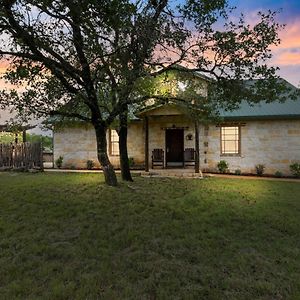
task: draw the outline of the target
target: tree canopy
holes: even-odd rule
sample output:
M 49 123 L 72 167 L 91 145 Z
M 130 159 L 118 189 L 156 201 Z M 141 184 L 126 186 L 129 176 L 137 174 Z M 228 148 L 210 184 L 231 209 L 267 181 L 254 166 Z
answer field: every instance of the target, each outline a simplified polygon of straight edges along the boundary
M 258 101 L 263 94 L 270 100 L 275 99 L 282 86 L 277 83 L 276 67 L 269 66 L 268 61 L 271 57 L 271 47 L 280 43 L 278 32 L 282 26 L 275 21 L 276 12 L 258 13 L 259 21 L 254 25 L 249 25 L 242 14 L 237 22 L 233 22 L 230 17 L 232 10 L 225 0 L 212 1 L 208 0 L 190 0 L 174 2 L 167 0 L 83 0 L 79 1 L 59 0 L 0 0 L 0 59 L 8 59 L 11 64 L 4 78 L 12 83 L 21 86 L 21 90 L 1 90 L 0 101 L 1 106 L 13 106 L 23 118 L 31 115 L 42 116 L 53 114 L 80 119 L 92 123 L 96 131 L 99 159 L 104 169 L 109 173 L 115 184 L 116 180 L 106 152 L 106 143 L 104 139 L 106 128 L 119 116 L 128 110 L 128 105 L 144 103 L 154 93 L 140 93 L 139 88 L 142 79 L 149 80 L 174 69 L 183 73 L 200 72 L 212 78 L 209 91 L 210 98 L 229 105 L 239 103 L 241 95 L 252 101 Z M 243 85 L 244 79 L 256 79 L 255 88 Z

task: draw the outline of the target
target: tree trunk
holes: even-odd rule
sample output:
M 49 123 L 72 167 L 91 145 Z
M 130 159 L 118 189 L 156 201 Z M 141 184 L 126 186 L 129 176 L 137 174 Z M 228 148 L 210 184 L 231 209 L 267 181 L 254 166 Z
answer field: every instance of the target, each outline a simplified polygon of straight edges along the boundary
M 102 167 L 105 178 L 105 181 L 107 185 L 112 186 L 117 186 L 117 180 L 115 172 L 113 167 L 108 157 L 107 152 L 107 143 L 106 134 L 107 128 L 99 124 L 94 124 L 95 131 L 96 133 L 97 147 L 97 151 L 98 159 Z
M 133 181 L 130 171 L 129 159 L 128 154 L 127 143 L 128 123 L 127 116 L 128 118 L 128 109 L 127 107 L 119 117 L 120 122 L 119 135 L 119 145 L 120 159 L 121 175 L 123 180 L 126 181 Z

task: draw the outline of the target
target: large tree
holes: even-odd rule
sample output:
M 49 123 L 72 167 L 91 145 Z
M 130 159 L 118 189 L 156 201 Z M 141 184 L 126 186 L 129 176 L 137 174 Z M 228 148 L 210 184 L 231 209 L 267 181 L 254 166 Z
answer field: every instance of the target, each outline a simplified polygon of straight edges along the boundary
M 6 77 L 13 83 L 20 83 L 26 86 L 23 92 L 2 93 L 2 102 L 15 107 L 24 116 L 33 114 L 42 115 L 52 113 L 89 122 L 94 126 L 96 134 L 98 158 L 104 171 L 106 182 L 111 185 L 116 185 L 117 181 L 114 171 L 107 154 L 106 130 L 119 114 L 121 119 L 126 108 L 124 101 L 136 78 L 140 76 L 145 58 L 149 56 L 152 51 L 154 37 L 162 23 L 162 12 L 166 5 L 166 1 L 162 1 L 158 6 L 147 3 L 141 7 L 139 3 L 133 4 L 129 1 L 32 1 L 0 0 L 0 27 L 2 39 L 0 55 L 7 57 L 12 57 L 11 66 Z
M 259 14 L 260 20 L 255 26 L 246 25 L 243 15 L 236 24 L 229 20 L 228 14 L 231 10 L 225 0 L 214 1 L 206 0 L 197 1 L 191 0 L 174 2 L 166 0 L 118 0 L 108 1 L 84 0 L 80 1 L 16 0 L 0 0 L 0 30 L 2 39 L 0 49 L 1 58 L 9 58 L 11 65 L 6 76 L 7 80 L 23 86 L 22 91 L 1 92 L 1 104 L 15 107 L 22 117 L 34 114 L 40 116 L 54 114 L 91 123 L 96 131 L 98 158 L 104 171 L 106 182 L 111 185 L 117 185 L 117 179 L 107 154 L 106 130 L 113 123 L 119 118 L 120 156 L 123 179 L 131 180 L 126 146 L 128 109 L 134 104 L 140 104 L 150 97 L 163 98 L 154 88 L 141 88 L 143 82 L 172 70 L 183 72 L 201 72 L 207 74 L 213 79 L 210 87 L 212 99 L 231 106 L 239 102 L 242 95 L 251 101 L 258 101 L 262 92 L 269 95 L 268 99 L 273 99 L 277 92 L 276 77 L 276 68 L 268 66 L 266 62 L 271 57 L 270 46 L 279 44 L 278 31 L 281 27 L 274 20 L 275 13 Z M 256 93 L 252 86 L 244 87 L 244 79 L 256 79 Z M 186 68 L 178 68 L 179 63 Z

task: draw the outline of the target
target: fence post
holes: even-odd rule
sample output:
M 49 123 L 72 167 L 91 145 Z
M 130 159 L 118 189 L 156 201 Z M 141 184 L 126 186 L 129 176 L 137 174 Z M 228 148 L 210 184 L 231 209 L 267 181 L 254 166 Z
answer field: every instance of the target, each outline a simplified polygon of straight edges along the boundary
M 41 140 L 40 144 L 40 148 L 39 146 L 40 150 L 40 170 L 43 171 L 44 171 L 43 160 L 43 144 Z
M 30 143 L 26 142 L 21 144 L 0 144 L 0 167 L 15 168 L 23 167 L 27 169 L 35 167 L 39 167 L 42 171 L 44 170 L 43 163 L 43 150 L 42 143 Z

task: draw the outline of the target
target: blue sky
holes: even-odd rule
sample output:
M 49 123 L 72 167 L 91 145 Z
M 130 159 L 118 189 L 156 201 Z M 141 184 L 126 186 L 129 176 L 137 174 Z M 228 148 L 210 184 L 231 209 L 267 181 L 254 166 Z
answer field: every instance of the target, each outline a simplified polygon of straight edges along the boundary
M 291 21 L 291 19 L 299 17 L 300 13 L 300 1 L 298 0 L 263 0 L 259 1 L 243 0 L 230 0 L 230 4 L 237 7 L 238 11 L 241 11 L 245 13 L 257 10 L 265 10 L 269 9 L 274 10 L 282 9 L 282 12 L 279 17 L 281 21 L 287 22 Z
M 279 22 L 286 25 L 285 29 L 280 34 L 282 41 L 281 45 L 273 50 L 274 57 L 270 63 L 270 64 L 275 65 L 280 67 L 280 75 L 295 85 L 299 86 L 300 80 L 300 0 L 262 0 L 258 1 L 248 0 L 229 0 L 229 5 L 237 7 L 233 14 L 237 16 L 242 12 L 246 17 L 248 22 L 255 22 L 255 16 L 258 11 L 265 11 L 269 9 L 274 10 L 282 10 L 278 17 Z M 0 72 L 6 67 L 0 61 Z M 173 0 L 175 3 L 183 0 Z
M 242 13 L 244 14 L 248 23 L 253 24 L 257 21 L 257 13 L 260 11 L 265 11 L 269 10 L 276 11 L 280 11 L 277 16 L 276 21 L 287 26 L 279 34 L 282 43 L 277 47 L 272 49 L 273 55 L 270 65 L 278 66 L 280 68 L 279 75 L 295 85 L 300 87 L 300 0 L 262 0 L 258 1 L 252 0 L 229 0 L 229 5 L 236 8 L 233 12 L 233 17 L 237 17 Z M 184 1 L 182 0 L 174 0 L 173 4 Z
M 230 4 L 237 7 L 235 14 L 237 14 L 241 12 L 245 14 L 247 20 L 251 22 L 251 18 L 254 17 L 255 13 L 259 11 L 273 10 L 281 10 L 277 18 L 279 22 L 286 25 L 285 29 L 280 33 L 281 41 L 282 39 L 281 45 L 273 50 L 274 57 L 271 63 L 280 67 L 280 75 L 295 85 L 299 86 L 300 80 L 300 0 L 262 0 L 258 1 L 244 0 L 230 0 Z

